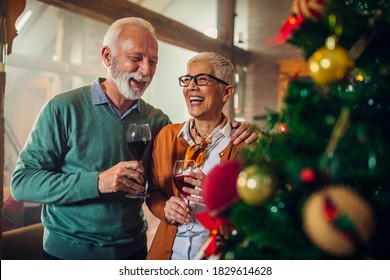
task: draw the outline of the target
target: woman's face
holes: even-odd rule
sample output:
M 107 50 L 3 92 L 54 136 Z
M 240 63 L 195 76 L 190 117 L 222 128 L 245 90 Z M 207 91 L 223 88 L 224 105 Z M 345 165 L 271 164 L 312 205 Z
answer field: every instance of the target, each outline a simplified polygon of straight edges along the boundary
M 230 94 L 225 94 L 227 86 L 223 85 L 210 77 L 209 83 L 204 86 L 200 86 L 196 85 L 194 79 L 192 79 L 189 85 L 183 88 L 183 94 L 185 99 L 189 114 L 196 119 L 206 121 L 219 120 L 221 117 L 222 109 L 224 105 L 229 98 Z M 201 73 L 210 74 L 215 76 L 214 69 L 207 61 L 203 60 L 204 61 L 195 61 L 189 66 L 187 74 L 193 76 Z

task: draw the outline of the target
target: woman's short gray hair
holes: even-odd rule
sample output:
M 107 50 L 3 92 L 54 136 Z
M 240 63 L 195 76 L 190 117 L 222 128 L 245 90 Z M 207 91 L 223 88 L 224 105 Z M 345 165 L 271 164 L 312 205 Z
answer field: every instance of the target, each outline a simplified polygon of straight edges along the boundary
M 215 73 L 214 73 L 216 77 L 221 79 L 232 85 L 234 85 L 235 79 L 235 71 L 234 67 L 230 61 L 226 58 L 221 55 L 217 54 L 213 52 L 203 52 L 196 55 L 189 60 L 187 64 L 187 69 L 193 63 L 197 61 L 207 61 L 213 66 Z
M 151 33 L 156 40 L 157 42 L 157 39 L 155 35 L 155 29 L 150 22 L 138 17 L 125 17 L 127 18 L 123 18 L 119 19 L 112 24 L 107 31 L 104 37 L 103 42 L 103 46 L 108 46 L 114 54 L 116 53 L 116 49 L 118 40 L 123 30 L 128 26 L 137 26 L 145 29 Z

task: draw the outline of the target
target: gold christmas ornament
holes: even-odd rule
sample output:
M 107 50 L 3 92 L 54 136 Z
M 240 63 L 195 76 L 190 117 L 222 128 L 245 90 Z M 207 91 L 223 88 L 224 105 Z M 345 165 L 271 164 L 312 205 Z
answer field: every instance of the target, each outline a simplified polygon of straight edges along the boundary
M 247 204 L 256 206 L 264 203 L 274 194 L 276 185 L 274 176 L 265 172 L 261 170 L 256 166 L 251 166 L 246 168 L 239 174 L 237 182 L 237 191 L 240 198 Z
M 309 65 L 309 70 L 311 77 L 317 84 L 322 85 L 328 85 L 336 83 L 341 81 L 348 75 L 350 71 L 354 66 L 354 62 L 349 58 L 348 53 L 343 47 L 339 46 L 334 46 L 333 48 L 323 47 L 314 52 L 314 54 L 310 57 L 308 61 Z
M 303 208 L 303 227 L 306 234 L 311 241 L 320 249 L 331 255 L 339 257 L 347 257 L 354 254 L 360 247 L 366 245 L 374 232 L 375 226 L 374 213 L 370 205 L 356 192 L 342 185 L 330 185 L 312 194 L 307 200 Z

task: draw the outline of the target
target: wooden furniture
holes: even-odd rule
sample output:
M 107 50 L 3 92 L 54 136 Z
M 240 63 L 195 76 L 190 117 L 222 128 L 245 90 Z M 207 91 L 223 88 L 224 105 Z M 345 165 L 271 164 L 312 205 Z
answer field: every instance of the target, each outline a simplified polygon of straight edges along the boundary
M 4 232 L 2 236 L 3 246 L 2 259 L 7 260 L 37 260 L 42 259 L 43 251 L 43 227 L 42 223 L 39 223 L 31 225 Z
M 278 105 L 279 107 L 282 103 L 284 95 L 287 91 L 288 84 L 291 78 L 298 77 L 309 77 L 309 72 L 308 65 L 306 61 L 302 59 L 290 59 L 288 60 L 281 60 L 278 62 L 279 68 L 279 78 L 278 101 Z

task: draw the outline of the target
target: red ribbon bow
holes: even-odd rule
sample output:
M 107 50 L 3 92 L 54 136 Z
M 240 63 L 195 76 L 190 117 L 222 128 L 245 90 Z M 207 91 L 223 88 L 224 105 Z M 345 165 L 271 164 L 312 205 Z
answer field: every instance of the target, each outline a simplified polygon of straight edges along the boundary
M 203 212 L 196 215 L 196 217 L 201 223 L 204 227 L 210 231 L 211 236 L 211 240 L 210 242 L 204 251 L 204 252 L 207 256 L 211 256 L 215 254 L 217 250 L 217 245 L 216 245 L 218 234 L 219 236 L 219 227 L 221 224 L 223 220 L 219 218 L 215 219 L 213 219 L 207 212 Z
M 293 32 L 303 23 L 305 17 L 301 16 L 291 15 L 285 22 L 276 35 L 275 35 L 266 41 L 266 45 L 273 44 L 278 45 L 284 43 Z

